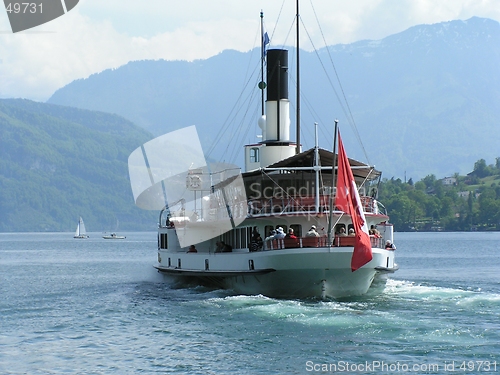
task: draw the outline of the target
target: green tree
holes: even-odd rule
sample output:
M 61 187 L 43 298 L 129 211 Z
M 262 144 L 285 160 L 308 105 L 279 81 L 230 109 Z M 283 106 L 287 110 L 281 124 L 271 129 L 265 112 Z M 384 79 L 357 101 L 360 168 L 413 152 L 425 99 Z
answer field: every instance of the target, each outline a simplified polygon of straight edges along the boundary
M 436 180 L 436 176 L 433 174 L 426 176 L 422 181 L 428 189 L 429 188 L 434 188 Z
M 486 177 L 491 175 L 491 172 L 487 165 L 485 160 L 483 159 L 479 159 L 474 165 L 474 173 L 477 177 L 482 178 Z

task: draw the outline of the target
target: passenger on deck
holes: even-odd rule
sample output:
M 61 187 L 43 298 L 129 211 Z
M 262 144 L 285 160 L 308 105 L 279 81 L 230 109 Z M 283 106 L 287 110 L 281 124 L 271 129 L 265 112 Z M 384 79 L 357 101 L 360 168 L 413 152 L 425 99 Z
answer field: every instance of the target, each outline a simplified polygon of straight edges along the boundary
M 192 245 L 188 248 L 190 249 L 186 252 L 189 253 L 197 253 L 197 250 L 194 245 Z
M 267 241 L 275 239 L 276 231 L 277 230 L 271 230 L 271 231 L 268 237 L 265 238 L 265 241 Z
M 263 241 L 260 234 L 259 233 L 256 228 L 257 227 L 254 227 L 252 235 L 251 242 L 249 250 L 252 252 L 262 250 L 263 245 Z
M 223 241 L 217 241 L 216 244 L 216 248 L 215 253 L 219 253 L 223 252 L 223 251 L 225 244 Z
M 386 241 L 385 249 L 390 250 L 396 250 L 396 246 L 389 240 Z
M 287 235 L 286 234 L 285 238 L 296 239 L 297 239 L 297 237 L 294 233 L 294 231 L 291 227 L 290 229 L 289 227 Z
M 355 230 L 352 228 L 350 228 L 349 231 L 349 236 L 355 236 Z
M 344 227 L 341 227 L 338 233 L 338 236 L 346 236 L 346 232 Z
M 285 238 L 285 234 L 282 227 L 278 227 L 276 233 L 274 237 L 276 239 L 281 239 Z
M 380 236 L 380 232 L 376 229 L 375 225 L 371 225 L 371 227 L 369 231 L 369 234 L 375 236 L 377 238 L 381 237 Z
M 257 237 L 255 236 L 260 236 L 260 233 L 258 231 L 257 226 L 254 226 L 253 229 L 252 234 L 252 238 Z
M 314 225 L 313 224 L 308 232 L 307 232 L 305 236 L 308 237 L 318 237 L 320 236 L 318 232 L 316 230 L 316 226 Z

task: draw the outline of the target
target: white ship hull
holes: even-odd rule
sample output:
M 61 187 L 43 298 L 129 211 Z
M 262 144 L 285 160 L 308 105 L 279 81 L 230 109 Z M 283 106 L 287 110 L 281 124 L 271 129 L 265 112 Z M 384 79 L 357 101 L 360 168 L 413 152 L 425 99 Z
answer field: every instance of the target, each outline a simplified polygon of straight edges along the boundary
M 113 233 L 109 235 L 105 235 L 104 234 L 103 239 L 108 239 L 115 240 L 124 239 L 127 237 L 125 236 L 120 236 Z
M 156 267 L 162 272 L 184 278 L 193 278 L 202 283 L 234 290 L 237 293 L 254 295 L 259 293 L 270 297 L 291 298 L 339 298 L 363 295 L 367 292 L 376 277 L 396 270 L 397 266 L 394 262 L 394 251 L 373 248 L 373 260 L 353 273 L 350 266 L 353 248 L 306 248 L 274 250 L 256 252 L 208 253 L 176 253 L 165 251 L 159 251 L 159 262 Z

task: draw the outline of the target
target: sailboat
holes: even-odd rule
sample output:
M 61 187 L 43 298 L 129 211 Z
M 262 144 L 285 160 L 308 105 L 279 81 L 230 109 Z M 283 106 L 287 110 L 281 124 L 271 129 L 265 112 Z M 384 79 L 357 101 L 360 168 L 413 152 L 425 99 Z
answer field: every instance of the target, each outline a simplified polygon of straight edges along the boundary
M 83 239 L 89 238 L 89 237 L 86 233 L 85 225 L 83 220 L 81 216 L 80 215 L 79 219 L 75 233 L 74 238 Z
M 376 187 L 382 173 L 374 167 L 347 157 L 336 123 L 333 151 L 319 148 L 317 126 L 315 147 L 302 152 L 297 135 L 297 142 L 290 141 L 290 128 L 288 90 L 288 51 L 284 49 L 269 49 L 267 53 L 267 83 L 259 86 L 267 89 L 266 114 L 258 121 L 262 132 L 261 142 L 244 146 L 246 171 L 239 176 L 223 174 L 228 170 L 217 171 L 209 167 L 194 168 L 178 174 L 179 180 L 158 180 L 159 168 L 153 164 L 166 158 L 153 158 L 148 152 L 153 149 L 153 140 L 134 151 L 129 158 L 129 169 L 134 197 L 138 207 L 147 193 L 156 198 L 169 195 L 168 188 L 176 183 L 181 186 L 183 195 L 174 202 L 168 201 L 160 212 L 158 230 L 158 261 L 155 267 L 161 272 L 179 279 L 229 289 L 242 294 L 261 294 L 269 297 L 333 299 L 363 295 L 375 284 L 383 284 L 389 275 L 397 270 L 393 240 L 393 227 L 383 205 L 376 200 Z M 153 185 L 139 184 L 141 191 L 134 187 L 134 176 L 142 176 Z M 131 160 L 138 160 L 135 167 L 131 167 Z

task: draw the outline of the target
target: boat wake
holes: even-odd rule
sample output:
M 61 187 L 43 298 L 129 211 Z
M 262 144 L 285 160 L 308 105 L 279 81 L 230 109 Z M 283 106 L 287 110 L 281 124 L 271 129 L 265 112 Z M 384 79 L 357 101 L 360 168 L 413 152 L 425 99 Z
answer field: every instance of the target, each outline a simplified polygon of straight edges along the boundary
M 496 303 L 500 302 L 500 293 L 486 292 L 479 287 L 466 289 L 454 286 L 438 286 L 425 283 L 419 283 L 403 280 L 397 280 L 389 279 L 385 288 L 386 298 L 401 298 L 419 301 L 425 301 L 429 302 L 436 301 L 442 302 L 446 301 L 451 302 L 455 301 L 458 304 L 467 303 L 471 301 L 476 302 L 489 302 Z
M 166 308 L 170 311 L 179 311 L 191 317 L 189 321 L 197 322 L 201 318 L 207 325 L 234 325 L 244 330 L 251 326 L 257 328 L 270 322 L 279 332 L 296 332 L 297 339 L 304 339 L 304 333 L 309 332 L 310 337 L 333 341 L 340 347 L 355 342 L 364 345 L 368 339 L 379 350 L 386 350 L 386 344 L 405 345 L 409 339 L 437 349 L 448 345 L 477 346 L 486 341 L 498 342 L 500 314 L 500 294 L 475 290 L 466 290 L 446 286 L 426 285 L 406 280 L 396 280 L 388 279 L 384 292 L 373 296 L 369 294 L 350 300 L 333 300 L 329 301 L 269 298 L 263 295 L 236 295 L 229 290 L 213 289 L 198 286 L 184 289 L 171 288 L 163 284 L 150 283 L 137 292 L 141 295 L 140 304 L 145 306 L 144 311 L 154 310 L 161 315 Z
M 334 320 L 336 324 L 346 324 L 351 318 L 355 318 L 361 315 L 380 316 L 392 315 L 392 311 L 409 310 L 426 309 L 439 307 L 447 311 L 455 309 L 468 310 L 475 310 L 479 305 L 482 309 L 482 313 L 493 313 L 500 308 L 500 294 L 484 292 L 479 289 L 473 290 L 419 284 L 411 281 L 389 279 L 387 283 L 383 294 L 370 295 L 370 293 L 360 297 L 347 300 L 333 300 L 329 301 L 311 300 L 288 300 L 271 298 L 261 295 L 248 296 L 244 295 L 235 295 L 219 296 L 205 300 L 203 304 L 222 309 L 230 309 L 234 311 L 246 311 L 259 315 L 300 322 L 331 324 Z M 345 316 L 347 321 L 340 317 Z M 336 317 L 332 321 L 332 316 Z

